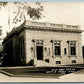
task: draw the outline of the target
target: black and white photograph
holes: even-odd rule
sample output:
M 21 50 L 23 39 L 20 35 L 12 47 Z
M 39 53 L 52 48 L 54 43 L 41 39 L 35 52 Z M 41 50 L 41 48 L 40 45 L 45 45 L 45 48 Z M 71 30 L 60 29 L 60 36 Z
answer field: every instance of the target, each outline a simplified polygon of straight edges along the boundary
M 30 2 L 29 1 L 25 2 L 19 2 L 21 1 L 17 2 L 0 2 L 0 82 L 84 82 L 84 2 L 50 2 L 44 1 L 46 2 L 39 1 L 41 2 L 36 1 Z

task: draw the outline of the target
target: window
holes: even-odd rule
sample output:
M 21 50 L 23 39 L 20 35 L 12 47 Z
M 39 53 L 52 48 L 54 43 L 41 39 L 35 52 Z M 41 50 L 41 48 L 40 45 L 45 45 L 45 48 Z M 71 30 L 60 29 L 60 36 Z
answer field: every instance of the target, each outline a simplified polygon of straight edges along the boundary
M 56 64 L 61 64 L 61 61 L 56 61 Z
M 19 40 L 19 54 L 21 58 L 24 58 L 25 57 L 24 52 L 24 37 L 20 37 Z
M 2 34 L 2 30 L 0 30 L 0 36 Z
M 70 55 L 76 55 L 76 42 L 75 41 L 71 41 L 70 44 Z
M 55 55 L 60 55 L 60 46 L 55 46 Z
M 66 55 L 67 54 L 66 49 L 65 47 L 64 49 L 64 54 Z
M 60 48 L 60 41 L 56 41 L 54 44 L 54 54 L 57 55 L 61 55 Z
M 72 60 L 72 63 L 76 63 L 76 60 Z
M 75 47 L 71 47 L 70 49 L 71 53 L 71 55 L 76 55 L 76 52 Z

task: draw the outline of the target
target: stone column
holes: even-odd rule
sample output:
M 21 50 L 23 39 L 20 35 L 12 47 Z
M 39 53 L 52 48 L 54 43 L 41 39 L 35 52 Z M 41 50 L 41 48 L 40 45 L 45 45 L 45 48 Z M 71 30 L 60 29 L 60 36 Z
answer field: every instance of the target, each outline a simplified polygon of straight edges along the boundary
M 36 40 L 34 43 L 34 58 L 36 58 Z
M 55 41 L 51 40 L 52 46 L 52 57 L 54 57 L 54 42 Z
M 34 38 L 32 41 L 34 44 L 34 65 L 38 64 L 35 62 L 37 62 L 36 55 L 36 40 Z
M 68 45 L 68 57 L 70 57 L 70 43 L 71 42 L 67 41 Z
M 44 55 L 45 51 L 44 46 L 44 41 L 42 40 L 43 52 L 43 60 L 45 60 L 45 53 Z

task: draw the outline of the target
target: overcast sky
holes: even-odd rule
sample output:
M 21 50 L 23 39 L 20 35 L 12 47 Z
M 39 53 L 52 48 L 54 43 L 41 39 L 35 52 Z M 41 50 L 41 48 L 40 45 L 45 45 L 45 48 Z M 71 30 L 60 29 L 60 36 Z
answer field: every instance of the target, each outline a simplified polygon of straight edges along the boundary
M 47 22 L 65 24 L 76 25 L 80 25 L 82 30 L 84 30 L 84 2 L 42 2 L 41 4 L 43 5 L 44 9 L 43 15 L 45 15 L 45 18 L 43 18 L 40 20 L 38 21 Z M 9 13 L 7 9 L 8 8 L 4 8 L 0 10 L 0 25 L 2 25 L 4 30 L 7 30 L 8 28 L 8 24 L 7 26 L 8 22 L 8 17 L 10 13 L 10 17 L 13 18 L 14 14 L 13 16 L 12 11 L 15 11 L 16 9 L 16 8 L 12 3 L 12 1 L 9 5 L 10 11 L 12 12 Z M 84 34 L 82 34 L 82 42 L 84 46 L 84 42 L 83 37 L 84 39 Z M 33 4 L 35 3 L 30 2 L 32 3 L 28 3 L 32 5 Z M 11 26 L 12 28 L 12 25 Z

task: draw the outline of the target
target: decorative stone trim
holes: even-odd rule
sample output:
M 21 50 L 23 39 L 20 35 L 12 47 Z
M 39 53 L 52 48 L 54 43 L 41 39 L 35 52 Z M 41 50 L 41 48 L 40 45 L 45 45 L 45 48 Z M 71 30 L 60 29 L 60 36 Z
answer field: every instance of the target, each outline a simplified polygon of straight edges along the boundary
M 32 30 L 36 30 L 45 31 L 43 30 L 47 31 L 58 32 L 65 32 L 78 33 L 82 33 L 82 30 L 74 29 L 70 29 L 58 28 L 53 28 L 47 27 L 43 28 L 45 27 L 39 27 L 29 26 L 25 28 Z
M 77 57 L 77 56 L 70 55 L 71 56 L 68 56 L 70 60 L 72 57 L 78 58 Z

